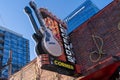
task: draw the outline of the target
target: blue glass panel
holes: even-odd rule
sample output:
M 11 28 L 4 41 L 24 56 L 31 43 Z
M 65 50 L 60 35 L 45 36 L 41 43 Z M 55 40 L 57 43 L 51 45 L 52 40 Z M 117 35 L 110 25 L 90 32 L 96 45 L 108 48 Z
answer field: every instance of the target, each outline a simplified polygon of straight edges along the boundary
M 72 32 L 72 31 L 78 27 L 83 23 L 86 21 L 100 10 L 89 0 L 87 0 L 82 4 L 69 15 L 63 20 L 66 22 L 66 23 L 68 27 L 68 33 Z

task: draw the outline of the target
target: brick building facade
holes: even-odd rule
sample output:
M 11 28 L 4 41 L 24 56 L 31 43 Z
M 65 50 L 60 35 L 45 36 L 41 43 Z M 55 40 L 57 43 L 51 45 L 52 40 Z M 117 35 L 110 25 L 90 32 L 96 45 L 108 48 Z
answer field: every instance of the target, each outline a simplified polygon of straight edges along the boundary
M 114 63 L 114 60 L 112 56 L 120 56 L 120 0 L 114 0 L 113 2 L 108 5 L 108 6 L 103 9 L 97 14 L 91 18 L 83 24 L 80 26 L 70 34 L 70 37 L 72 42 L 76 57 L 77 64 L 80 64 L 81 66 L 82 75 L 86 75 L 85 76 L 92 73 L 109 65 L 110 64 Z

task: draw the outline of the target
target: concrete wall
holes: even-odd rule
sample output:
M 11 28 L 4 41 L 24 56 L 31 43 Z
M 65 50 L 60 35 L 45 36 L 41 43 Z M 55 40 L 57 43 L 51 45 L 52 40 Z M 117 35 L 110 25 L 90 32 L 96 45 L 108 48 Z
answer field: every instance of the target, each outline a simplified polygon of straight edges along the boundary
M 12 75 L 9 79 L 10 80 L 79 80 L 79 78 L 76 78 L 76 79 L 72 77 L 64 75 L 63 75 L 53 72 L 46 70 L 40 69 L 40 60 L 36 58 L 37 59 L 35 59 L 29 63 L 29 64 L 24 67 L 19 71 Z

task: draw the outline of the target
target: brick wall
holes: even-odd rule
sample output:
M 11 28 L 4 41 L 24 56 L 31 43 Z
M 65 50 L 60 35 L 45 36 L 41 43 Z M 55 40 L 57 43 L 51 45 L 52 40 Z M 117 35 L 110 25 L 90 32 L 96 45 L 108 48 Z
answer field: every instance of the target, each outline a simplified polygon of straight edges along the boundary
M 77 65 L 78 64 L 82 65 L 82 73 L 83 75 L 87 75 L 106 66 L 110 64 L 114 61 L 112 57 L 112 55 L 119 55 L 120 57 L 120 1 L 118 0 L 114 0 L 113 2 L 103 9 L 97 14 L 91 18 L 83 24 L 80 26 L 70 34 L 71 42 L 72 42 L 74 51 L 76 56 L 77 61 Z

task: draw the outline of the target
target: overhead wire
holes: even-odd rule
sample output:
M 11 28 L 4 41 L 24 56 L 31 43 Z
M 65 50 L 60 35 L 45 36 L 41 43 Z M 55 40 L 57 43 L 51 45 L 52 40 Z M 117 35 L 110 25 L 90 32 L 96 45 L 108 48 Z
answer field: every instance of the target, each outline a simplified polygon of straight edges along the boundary
M 1 24 L 0 25 L 2 26 L 6 26 L 6 25 L 2 16 L 1 15 L 0 13 L 0 18 Z

